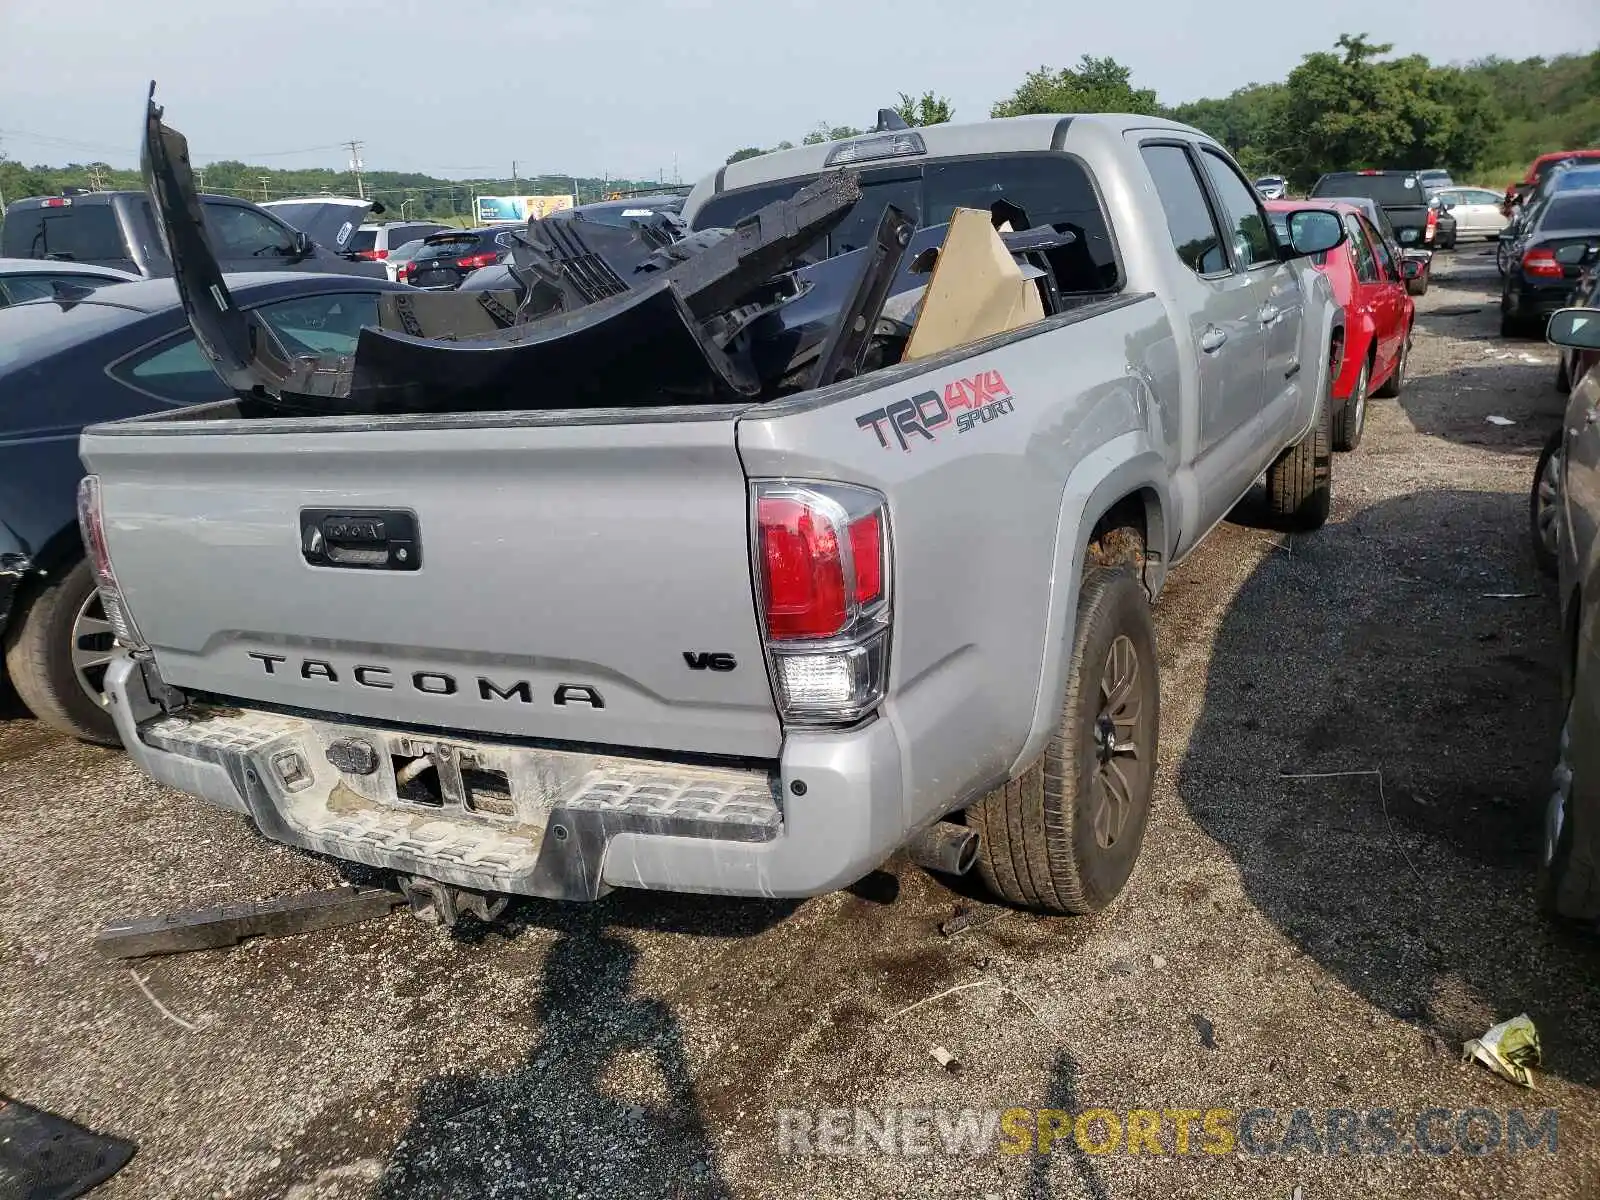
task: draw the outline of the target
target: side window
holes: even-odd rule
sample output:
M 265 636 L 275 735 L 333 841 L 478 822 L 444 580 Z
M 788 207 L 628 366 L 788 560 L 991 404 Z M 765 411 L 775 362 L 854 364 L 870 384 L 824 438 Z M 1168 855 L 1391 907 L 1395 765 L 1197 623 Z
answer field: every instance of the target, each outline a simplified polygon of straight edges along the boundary
M 304 355 L 345 355 L 353 353 L 362 327 L 377 324 L 377 296 L 373 293 L 339 293 L 297 298 L 260 306 L 256 310 L 283 340 L 289 352 Z
M 211 201 L 203 201 L 204 216 L 220 258 L 257 258 L 290 257 L 296 253 L 292 232 L 253 208 Z
M 174 404 L 190 405 L 225 399 L 232 394 L 215 372 L 191 333 L 185 332 L 114 366 L 111 373 L 122 382 Z
M 1386 279 L 1390 281 L 1396 281 L 1402 278 L 1399 266 L 1391 254 L 1388 247 L 1380 233 L 1363 217 L 1358 219 L 1367 241 L 1371 247 L 1376 261 Z
M 362 326 L 377 324 L 375 293 L 347 293 L 295 298 L 254 308 L 283 339 L 289 352 L 299 355 L 352 354 Z M 219 377 L 191 333 L 187 332 L 159 343 L 113 366 L 111 374 L 122 382 L 175 404 L 190 405 L 225 399 L 232 394 Z
M 1228 162 L 1212 150 L 1201 147 L 1201 159 L 1226 215 L 1228 232 L 1238 258 L 1247 269 L 1279 262 L 1278 255 L 1257 195 Z
M 15 214 L 4 223 L 4 256 L 81 262 L 125 259 L 129 257 L 116 218 L 108 204 L 84 204 L 77 206 L 27 211 Z
M 1345 215 L 1344 220 L 1345 228 L 1350 240 L 1351 252 L 1354 260 L 1357 277 L 1362 282 L 1373 283 L 1378 281 L 1377 263 L 1370 245 L 1365 235 L 1359 218 L 1353 215 Z
M 1230 268 L 1219 230 L 1187 152 L 1179 146 L 1156 144 L 1142 146 L 1141 154 L 1153 180 L 1165 214 L 1173 246 L 1182 261 L 1200 276 L 1226 273 Z

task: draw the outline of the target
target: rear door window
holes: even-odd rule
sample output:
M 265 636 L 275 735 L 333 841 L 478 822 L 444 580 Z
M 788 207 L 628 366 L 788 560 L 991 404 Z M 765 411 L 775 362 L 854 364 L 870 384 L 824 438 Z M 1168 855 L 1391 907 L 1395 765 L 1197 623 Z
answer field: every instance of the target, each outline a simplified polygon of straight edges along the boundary
M 340 293 L 282 300 L 255 308 L 284 341 L 286 349 L 297 355 L 353 354 L 362 326 L 377 324 L 375 293 Z M 190 331 L 185 331 L 122 360 L 111 368 L 111 374 L 121 382 L 171 403 L 189 405 L 229 398 L 233 394 L 216 373 Z
M 1187 151 L 1177 145 L 1155 144 L 1142 146 L 1141 154 L 1153 180 L 1165 214 L 1173 247 L 1182 261 L 1198 275 L 1207 276 L 1229 273 L 1230 268 L 1221 233 Z
M 1375 260 L 1386 278 L 1391 281 L 1396 281 L 1402 278 L 1399 267 L 1391 253 L 1389 245 L 1379 231 L 1364 216 L 1357 218 L 1371 245 Z

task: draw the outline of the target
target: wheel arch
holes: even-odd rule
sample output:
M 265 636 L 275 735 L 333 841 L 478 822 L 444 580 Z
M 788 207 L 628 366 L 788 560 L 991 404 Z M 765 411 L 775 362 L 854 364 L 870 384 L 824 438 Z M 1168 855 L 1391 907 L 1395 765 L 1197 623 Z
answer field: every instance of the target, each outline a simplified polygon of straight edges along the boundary
M 1075 617 L 1089 547 L 1111 529 L 1133 527 L 1142 533 L 1144 548 L 1139 570 L 1147 595 L 1154 598 L 1162 588 L 1171 551 L 1181 533 L 1167 482 L 1168 469 L 1164 457 L 1151 445 L 1145 432 L 1133 431 L 1113 439 L 1086 456 L 1069 475 L 1063 494 L 1049 583 L 1050 588 L 1032 721 L 1026 738 L 1010 769 L 1013 779 L 1041 754 L 1055 727 L 1066 692 L 1072 622 Z

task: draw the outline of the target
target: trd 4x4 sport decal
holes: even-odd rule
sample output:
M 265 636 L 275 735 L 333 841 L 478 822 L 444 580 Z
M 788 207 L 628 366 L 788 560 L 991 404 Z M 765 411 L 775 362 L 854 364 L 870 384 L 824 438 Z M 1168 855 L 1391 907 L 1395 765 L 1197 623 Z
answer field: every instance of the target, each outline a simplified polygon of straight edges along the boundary
M 998 371 L 991 370 L 947 383 L 942 392 L 931 389 L 856 417 L 858 427 L 872 430 L 882 447 L 889 448 L 888 429 L 902 451 L 909 451 L 917 438 L 934 441 L 937 433 L 953 423 L 958 434 L 1012 412 L 1014 407 L 1012 394 Z

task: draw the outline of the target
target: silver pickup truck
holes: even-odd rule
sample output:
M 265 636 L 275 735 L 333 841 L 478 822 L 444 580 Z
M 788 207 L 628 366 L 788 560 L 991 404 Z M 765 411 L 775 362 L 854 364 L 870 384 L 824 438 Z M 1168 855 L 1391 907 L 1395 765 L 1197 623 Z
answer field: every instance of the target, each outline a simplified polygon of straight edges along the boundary
M 1061 237 L 1038 286 L 1056 289 L 1050 314 L 1023 326 L 771 399 L 566 405 L 568 383 L 522 379 L 497 408 L 300 415 L 241 401 L 96 426 L 83 434 L 81 517 L 108 615 L 127 650 L 107 675 L 108 700 L 129 753 L 155 779 L 251 818 L 269 839 L 395 871 L 416 886 L 590 900 L 619 887 L 770 897 L 815 895 L 852 884 L 898 850 L 935 869 L 976 870 L 1008 902 L 1078 914 L 1109 904 L 1129 879 L 1147 824 L 1157 754 L 1159 687 L 1150 605 L 1167 575 L 1265 474 L 1270 512 L 1290 529 L 1317 529 L 1330 511 L 1329 394 L 1344 318 L 1318 273 L 1298 261 L 1343 240 L 1335 214 L 1300 211 L 1281 246 L 1248 181 L 1219 146 L 1194 129 L 1151 117 L 1029 117 L 871 134 L 733 163 L 694 188 L 683 213 L 693 231 L 748 226 L 748 216 L 845 166 L 861 197 L 811 253 L 817 261 L 861 247 L 886 211 L 927 229 L 975 208 Z M 172 180 L 152 183 L 193 310 L 227 311 L 227 291 Z M 231 352 L 213 332 L 200 338 L 225 370 Z M 646 352 L 618 340 L 618 360 Z

